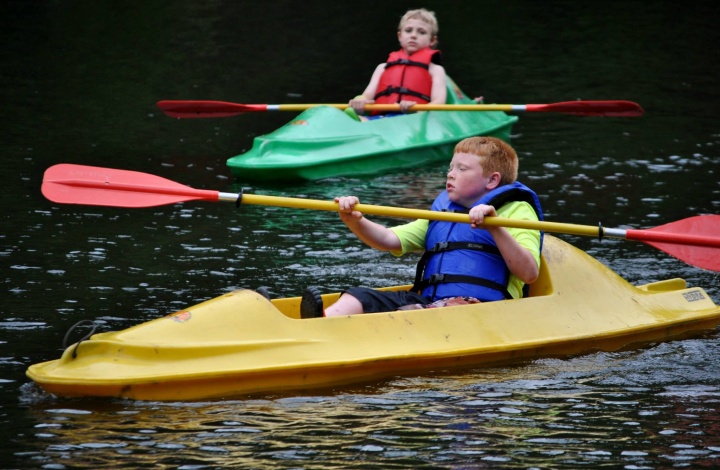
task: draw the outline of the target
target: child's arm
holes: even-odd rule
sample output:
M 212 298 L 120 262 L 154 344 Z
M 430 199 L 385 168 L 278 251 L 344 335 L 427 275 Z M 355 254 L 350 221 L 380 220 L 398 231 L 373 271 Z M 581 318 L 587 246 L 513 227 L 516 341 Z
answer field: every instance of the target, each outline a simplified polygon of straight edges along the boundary
M 432 78 L 432 87 L 430 104 L 445 104 L 447 100 L 447 86 L 446 73 L 443 67 L 439 65 L 431 63 L 429 67 L 429 72 Z
M 353 195 L 346 197 L 336 197 L 335 200 L 339 206 L 339 214 L 341 219 L 352 232 L 362 241 L 370 247 L 383 251 L 400 251 L 402 247 L 399 239 L 396 234 L 387 228 L 381 225 L 366 219 L 361 212 L 354 210 L 355 205 L 359 203 L 359 199 Z
M 385 68 L 385 63 L 381 63 L 376 68 L 371 77 L 371 80 L 362 94 L 357 96 L 349 101 L 349 105 L 359 114 L 364 113 L 364 108 L 365 104 L 370 104 L 374 102 L 374 97 L 377 91 L 377 87 Z

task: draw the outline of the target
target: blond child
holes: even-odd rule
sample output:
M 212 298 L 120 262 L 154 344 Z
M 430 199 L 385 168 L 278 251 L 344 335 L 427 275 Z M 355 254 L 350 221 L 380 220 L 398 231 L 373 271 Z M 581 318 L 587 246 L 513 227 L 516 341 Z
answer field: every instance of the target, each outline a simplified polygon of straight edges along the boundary
M 404 113 L 413 105 L 419 103 L 446 104 L 447 93 L 445 69 L 440 65 L 440 51 L 434 49 L 437 43 L 438 25 L 434 12 L 423 9 L 407 11 L 400 21 L 397 34 L 401 49 L 390 54 L 387 61 L 377 66 L 364 92 L 353 99 L 349 101 L 348 114 L 357 119 L 365 120 L 383 116 L 379 113 L 373 113 L 370 118 L 357 116 L 365 113 L 365 104 L 399 104 L 400 110 Z

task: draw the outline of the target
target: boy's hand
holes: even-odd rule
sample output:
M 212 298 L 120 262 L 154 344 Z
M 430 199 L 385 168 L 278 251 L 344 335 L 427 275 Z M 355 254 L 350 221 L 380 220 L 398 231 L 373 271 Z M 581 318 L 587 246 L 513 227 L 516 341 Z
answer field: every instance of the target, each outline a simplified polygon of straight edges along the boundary
M 357 114 L 362 114 L 365 112 L 364 107 L 367 104 L 373 104 L 375 100 L 368 100 L 364 95 L 360 95 L 350 100 L 348 104 L 355 110 Z
M 402 113 L 407 113 L 410 107 L 418 103 L 415 101 L 407 100 L 403 100 L 399 102 L 399 106 Z
M 485 217 L 488 216 L 498 216 L 494 207 L 490 205 L 481 204 L 471 208 L 469 214 L 471 222 L 472 229 L 481 228 Z
M 363 213 L 354 210 L 354 207 L 359 203 L 359 199 L 355 196 L 346 196 L 344 197 L 338 197 L 334 198 L 334 202 L 338 203 L 338 208 L 340 217 L 343 222 L 348 222 L 357 221 L 363 218 Z

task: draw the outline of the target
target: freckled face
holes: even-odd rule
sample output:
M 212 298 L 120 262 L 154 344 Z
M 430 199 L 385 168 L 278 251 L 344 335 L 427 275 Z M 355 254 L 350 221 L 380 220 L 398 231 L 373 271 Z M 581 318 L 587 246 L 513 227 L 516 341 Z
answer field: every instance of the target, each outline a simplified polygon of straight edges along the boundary
M 483 169 L 477 155 L 466 153 L 456 153 L 453 157 L 447 174 L 446 187 L 450 200 L 465 207 L 469 208 L 483 195 L 488 191 L 487 186 L 490 180 L 489 176 L 485 178 Z
M 416 19 L 411 19 L 406 21 L 402 28 L 398 32 L 398 38 L 401 46 L 409 55 L 431 45 L 433 41 L 432 30 L 429 24 L 423 21 Z

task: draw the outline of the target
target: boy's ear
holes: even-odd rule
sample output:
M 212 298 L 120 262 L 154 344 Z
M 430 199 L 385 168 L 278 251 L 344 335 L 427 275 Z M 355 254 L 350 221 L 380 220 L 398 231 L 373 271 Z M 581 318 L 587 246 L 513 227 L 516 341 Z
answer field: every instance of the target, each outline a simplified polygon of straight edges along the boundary
M 487 188 L 491 190 L 496 188 L 499 187 L 501 182 L 502 178 L 501 174 L 498 172 L 493 172 L 490 177 L 487 184 Z

